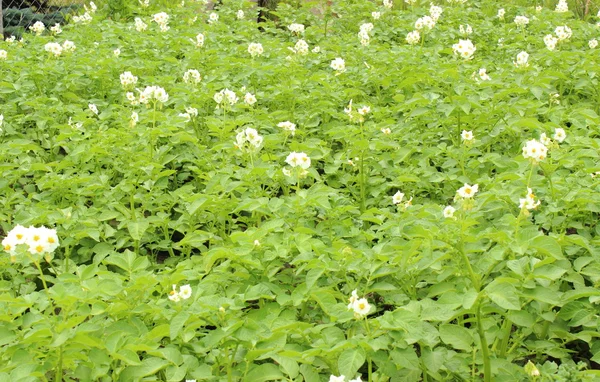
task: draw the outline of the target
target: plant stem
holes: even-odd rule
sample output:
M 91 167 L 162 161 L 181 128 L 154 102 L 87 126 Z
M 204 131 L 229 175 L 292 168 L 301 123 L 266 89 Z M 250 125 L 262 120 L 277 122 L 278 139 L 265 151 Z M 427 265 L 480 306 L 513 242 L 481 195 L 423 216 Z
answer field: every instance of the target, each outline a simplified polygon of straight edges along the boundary
M 62 379 L 63 373 L 63 346 L 62 344 L 59 348 L 59 356 L 58 365 L 55 376 L 55 382 L 59 381 L 63 381 L 63 377 Z
M 483 328 L 481 317 L 482 317 L 481 310 L 481 301 L 479 301 L 477 307 L 476 320 L 477 318 L 477 328 L 480 339 L 481 347 L 483 355 L 484 371 L 484 382 L 491 382 L 491 365 L 488 346 L 487 342 Z

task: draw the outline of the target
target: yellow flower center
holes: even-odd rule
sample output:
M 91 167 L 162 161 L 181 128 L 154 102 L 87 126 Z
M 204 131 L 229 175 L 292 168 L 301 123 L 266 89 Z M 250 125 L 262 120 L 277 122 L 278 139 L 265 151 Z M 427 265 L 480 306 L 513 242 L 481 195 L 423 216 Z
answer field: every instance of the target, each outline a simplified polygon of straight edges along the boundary
M 358 305 L 359 309 L 363 310 L 364 308 L 365 310 L 365 304 L 363 303 L 359 303 Z
M 17 239 L 21 240 L 22 239 L 24 235 L 22 234 L 18 234 L 16 235 Z
M 34 235 L 33 237 L 33 241 L 38 241 L 40 240 L 40 236 L 38 235 Z
M 52 243 L 51 244 L 55 243 L 55 242 L 54 238 L 50 237 L 48 239 L 48 243 Z
M 39 253 L 43 252 L 44 247 L 41 245 L 39 245 L 35 247 L 35 250 Z

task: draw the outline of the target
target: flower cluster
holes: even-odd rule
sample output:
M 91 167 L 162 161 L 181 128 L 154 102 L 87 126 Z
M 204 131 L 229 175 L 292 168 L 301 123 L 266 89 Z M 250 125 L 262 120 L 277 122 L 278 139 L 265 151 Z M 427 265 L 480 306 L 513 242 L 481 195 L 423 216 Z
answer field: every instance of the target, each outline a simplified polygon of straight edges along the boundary
M 4 60 L 7 59 L 8 55 L 7 51 L 5 50 L 1 50 L 0 48 L 0 60 Z
M 421 38 L 418 30 L 414 30 L 414 31 L 409 32 L 406 37 L 406 40 L 409 45 L 415 45 L 419 43 Z
M 180 113 L 179 116 L 183 118 L 185 118 L 186 122 L 189 122 L 194 118 L 198 116 L 198 111 L 196 108 L 190 107 L 185 107 L 186 112 L 184 113 Z
M 298 35 L 304 33 L 305 29 L 305 26 L 302 24 L 296 23 L 292 23 L 292 24 L 288 26 L 288 28 L 291 32 L 296 34 Z
M 371 13 L 372 18 L 375 20 L 379 20 L 381 16 L 381 13 L 376 11 L 375 11 Z
M 75 23 L 79 23 L 86 24 L 91 22 L 92 20 L 92 18 L 89 12 L 85 12 L 83 15 L 79 16 L 76 15 L 72 18 Z
M 189 284 L 183 285 L 179 288 L 179 291 L 176 290 L 177 287 L 174 283 L 173 288 L 169 293 L 169 297 L 168 295 L 169 300 L 173 301 L 174 302 L 178 302 L 185 299 L 189 299 L 190 298 L 192 294 L 192 290 Z
M 0 116 L 0 126 L 1 128 L 4 122 L 4 117 L 1 113 Z
M 258 134 L 257 130 L 251 128 L 247 128 L 236 135 L 235 147 L 240 150 L 246 152 L 250 152 L 258 150 L 262 144 L 264 138 Z
M 369 34 L 373 29 L 374 27 L 372 23 L 365 23 L 360 26 L 360 27 L 358 35 L 361 45 L 366 46 L 370 43 L 370 38 Z
M 432 3 L 430 7 L 430 15 L 432 19 L 436 22 L 437 22 L 441 15 L 443 11 L 441 7 L 437 6 Z
M 248 47 L 248 53 L 253 57 L 259 56 L 263 54 L 264 51 L 262 45 L 259 43 L 250 43 Z
M 364 122 L 364 118 L 371 110 L 369 106 L 365 105 L 359 108 L 355 111 L 353 109 L 352 100 L 350 100 L 348 106 L 344 109 L 344 113 L 346 113 L 349 117 L 350 121 L 357 119 L 360 123 Z
M 504 8 L 500 8 L 498 11 L 497 16 L 499 19 L 503 20 L 505 15 L 505 13 L 506 13 Z
M 555 33 L 557 38 L 559 42 L 567 40 L 572 37 L 572 30 L 567 26 L 559 26 L 555 29 Z
M 293 136 L 295 135 L 296 125 L 293 123 L 289 121 L 283 121 L 285 122 L 281 122 L 276 125 Z
M 527 193 L 525 198 L 523 198 L 519 199 L 519 208 L 527 210 L 530 210 L 534 209 L 542 203 L 539 200 L 535 202 L 535 196 L 531 188 L 527 188 Z
M 544 160 L 546 158 L 548 149 L 542 142 L 535 140 L 537 139 L 533 139 L 528 141 L 522 150 L 522 154 L 524 158 L 529 159 L 534 163 Z
M 128 71 L 124 72 L 120 75 L 120 81 L 124 89 L 125 88 L 130 88 L 134 86 L 137 82 L 138 81 L 138 77 L 133 75 L 131 72 Z
M 169 30 L 170 28 L 168 25 L 169 20 L 169 16 L 168 14 L 164 12 L 159 12 L 161 13 L 154 14 L 153 17 L 153 21 L 157 23 L 159 25 L 161 32 L 165 32 Z
M 137 17 L 134 20 L 134 24 L 136 31 L 141 32 L 145 31 L 147 29 L 148 25 L 141 19 Z
M 49 53 L 55 57 L 59 57 L 62 53 L 63 49 L 61 45 L 58 43 L 52 42 L 48 42 L 44 47 L 45 51 Z
M 208 23 L 211 24 L 218 22 L 219 18 L 219 15 L 217 13 L 213 12 L 209 14 L 209 16 Z
M 436 23 L 436 21 L 430 16 L 426 16 L 419 18 L 415 23 L 415 29 L 419 31 L 423 30 L 428 31 L 434 28 Z
M 366 298 L 359 298 L 358 293 L 357 295 L 357 290 L 353 290 L 349 299 L 348 310 L 353 310 L 355 318 L 358 319 L 365 317 L 368 315 L 371 309 L 371 306 Z
M 17 248 L 20 245 L 26 245 L 30 254 L 34 255 L 37 254 L 52 254 L 59 245 L 59 240 L 55 230 L 44 227 L 45 226 L 37 227 L 31 226 L 27 228 L 18 224 L 12 229 L 2 241 L 2 245 L 5 251 L 9 253 L 13 262 L 16 260 Z
M 298 40 L 293 48 L 289 48 L 293 53 L 301 55 L 305 55 L 308 54 L 309 49 L 309 45 L 307 44 L 305 40 L 301 39 L 299 40 Z
M 336 58 L 330 62 L 330 67 L 336 71 L 336 75 L 338 75 L 344 72 L 345 72 L 346 68 L 345 67 L 345 61 L 341 58 Z
M 236 17 L 239 21 L 240 20 L 244 19 L 245 15 L 244 11 L 242 10 L 238 10 L 236 13 Z
M 388 9 L 391 9 L 393 6 L 393 0 L 383 0 L 383 6 Z
M 487 73 L 486 69 L 481 67 L 477 73 L 477 75 L 478 79 L 482 81 L 487 81 L 491 80 L 491 78 Z
M 311 163 L 311 159 L 305 153 L 301 152 L 291 152 L 287 157 L 285 161 L 285 162 L 293 168 L 298 167 L 304 170 L 308 169 L 310 167 Z
M 461 24 L 459 27 L 459 33 L 462 35 L 467 36 L 473 33 L 473 30 L 471 26 L 467 24 L 468 25 L 464 26 Z
M 235 92 L 232 91 L 226 88 L 227 89 L 222 89 L 221 91 L 216 93 L 213 97 L 214 100 L 217 104 L 217 108 L 225 101 L 229 103 L 230 105 L 234 105 L 238 102 L 238 98 Z
M 553 50 L 556 48 L 558 42 L 558 38 L 555 37 L 551 34 L 547 34 L 543 39 L 544 43 L 548 49 L 552 51 Z
M 247 92 L 244 96 L 244 103 L 250 106 L 251 106 L 257 102 L 256 96 L 251 93 Z
M 88 104 L 88 108 L 94 115 L 98 115 L 99 113 L 99 111 L 96 105 L 92 103 L 90 103 Z
M 165 103 L 168 101 L 169 97 L 164 88 L 157 86 L 148 86 L 142 91 L 138 90 L 139 94 L 139 102 L 142 104 L 147 104 L 151 101 Z
M 529 66 L 528 60 L 529 56 L 528 52 L 522 51 L 517 55 L 516 60 L 512 63 L 517 67 L 520 68 L 524 68 Z
M 403 202 L 403 201 L 405 194 L 399 191 L 397 191 L 392 197 L 392 201 L 394 205 L 398 205 L 402 203 L 404 208 L 405 209 L 406 209 L 412 205 L 412 202 L 413 198 L 411 197 L 410 199 Z
M 588 42 L 588 45 L 590 49 L 595 49 L 598 45 L 598 41 L 597 39 L 593 39 Z
M 201 82 L 201 78 L 202 78 L 198 70 L 192 69 L 190 69 L 185 72 L 183 76 L 183 80 L 186 84 L 190 83 L 193 84 L 197 84 Z
M 57 35 L 61 33 L 62 33 L 62 31 L 61 27 L 59 23 L 56 23 L 55 25 L 49 28 L 52 34 Z
M 568 7 L 567 0 L 559 0 L 559 1 L 556 6 L 555 11 L 555 12 L 562 13 L 568 12 Z
M 189 40 L 198 48 L 199 48 L 203 47 L 205 40 L 205 36 L 201 33 L 199 33 L 196 37 L 196 39 L 195 40 L 191 39 Z
M 529 18 L 525 17 L 527 16 L 522 16 L 520 15 L 515 17 L 514 22 L 518 27 L 525 27 L 528 23 L 529 25 Z
M 40 21 L 36 21 L 34 24 L 29 27 L 30 30 L 37 35 L 41 35 L 45 30 L 46 29 L 44 23 Z
M 459 43 L 453 45 L 452 47 L 455 55 L 457 55 L 461 57 L 466 60 L 468 60 L 472 59 L 476 48 L 471 41 L 467 39 L 468 40 L 459 40 Z

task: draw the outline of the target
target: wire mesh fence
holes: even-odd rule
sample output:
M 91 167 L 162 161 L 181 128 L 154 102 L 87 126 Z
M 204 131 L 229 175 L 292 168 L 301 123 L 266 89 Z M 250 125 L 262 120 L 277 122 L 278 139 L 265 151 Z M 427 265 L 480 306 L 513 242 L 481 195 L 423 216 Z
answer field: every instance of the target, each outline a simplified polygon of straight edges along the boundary
M 5 37 L 14 36 L 18 38 L 32 25 L 38 21 L 42 22 L 48 27 L 57 23 L 64 24 L 66 15 L 79 9 L 82 7 L 80 0 L 0 0 L 1 4 L 0 11 L 0 35 Z

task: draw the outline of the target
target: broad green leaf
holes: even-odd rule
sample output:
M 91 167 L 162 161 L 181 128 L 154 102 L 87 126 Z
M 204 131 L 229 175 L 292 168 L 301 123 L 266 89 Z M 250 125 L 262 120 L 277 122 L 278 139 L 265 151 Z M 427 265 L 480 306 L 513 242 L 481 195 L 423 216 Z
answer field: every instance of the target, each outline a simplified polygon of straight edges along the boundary
M 520 300 L 518 296 L 517 291 L 514 285 L 508 282 L 504 281 L 499 282 L 495 281 L 491 283 L 484 289 L 486 293 L 490 300 L 499 306 L 504 309 L 513 310 L 521 310 L 521 305 Z
M 190 316 L 189 312 L 184 310 L 179 313 L 171 319 L 169 335 L 171 340 L 175 340 L 181 330 Z
M 472 346 L 473 341 L 473 337 L 471 331 L 461 326 L 450 324 L 444 324 L 439 326 L 439 331 L 440 337 L 444 343 L 448 344 L 456 349 L 465 350 L 470 350 Z
M 358 370 L 364 363 L 366 359 L 366 355 L 364 350 L 360 347 L 354 347 L 356 348 L 347 349 L 341 353 L 338 359 L 338 371 L 340 375 L 348 376 L 352 378 L 356 374 Z

